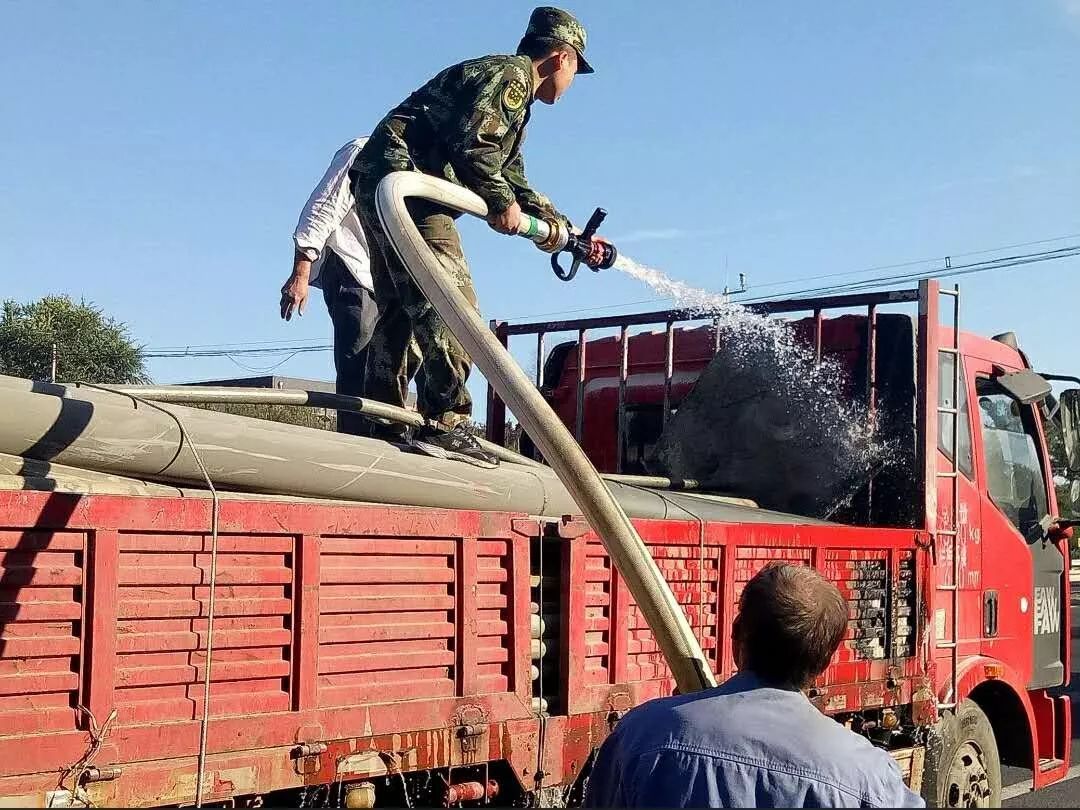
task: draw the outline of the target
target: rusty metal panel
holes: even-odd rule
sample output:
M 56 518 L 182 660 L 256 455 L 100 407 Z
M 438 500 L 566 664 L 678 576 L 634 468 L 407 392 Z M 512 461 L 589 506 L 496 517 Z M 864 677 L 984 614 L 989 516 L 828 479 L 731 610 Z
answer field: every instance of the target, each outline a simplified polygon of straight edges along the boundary
M 710 658 L 715 658 L 718 641 L 716 602 L 719 585 L 719 553 L 717 549 L 707 548 L 704 560 L 701 554 L 702 548 L 696 544 L 676 545 L 650 544 L 651 549 L 660 569 L 686 614 L 703 649 Z M 627 643 L 628 663 L 627 673 L 632 680 L 669 679 L 670 675 L 659 648 L 639 608 L 632 601 L 628 607 L 628 627 L 630 638 Z
M 610 646 L 611 642 L 610 593 L 615 572 L 608 556 L 601 543 L 595 540 L 584 545 L 584 602 L 583 629 L 585 642 L 582 679 L 585 684 L 608 684 L 610 676 Z
M 890 617 L 889 613 L 890 581 L 889 553 L 883 549 L 826 549 L 819 555 L 819 566 L 822 573 L 836 584 L 849 606 L 848 628 L 837 654 L 837 661 L 871 660 L 882 659 L 888 657 Z
M 121 533 L 119 539 L 115 707 L 127 724 L 201 718 L 209 594 L 210 537 L 202 534 Z M 293 538 L 258 536 L 222 536 L 219 540 L 214 656 L 211 671 L 213 715 L 239 715 L 289 710 L 290 706 L 292 635 L 290 630 Z
M 477 545 L 475 592 L 476 612 L 475 660 L 476 672 L 476 693 L 483 694 L 513 691 L 515 662 L 512 655 L 511 612 L 513 582 L 511 578 L 510 540 L 480 540 Z
M 449 697 L 457 693 L 456 623 L 457 619 L 456 562 L 458 543 L 452 540 L 389 538 L 324 538 L 320 561 L 319 698 L 321 706 L 340 706 L 397 700 Z
M 0 530 L 0 728 L 6 734 L 51 732 L 73 729 L 80 685 L 82 608 L 80 595 L 84 584 L 85 535 L 77 532 L 55 532 L 29 529 L 25 531 Z

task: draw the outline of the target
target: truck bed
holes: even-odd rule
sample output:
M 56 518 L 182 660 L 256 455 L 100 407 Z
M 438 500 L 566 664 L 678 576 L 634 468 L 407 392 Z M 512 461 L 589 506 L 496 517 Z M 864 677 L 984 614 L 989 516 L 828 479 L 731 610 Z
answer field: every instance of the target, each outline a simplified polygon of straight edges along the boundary
M 524 789 L 572 783 L 621 711 L 674 688 L 656 644 L 599 540 L 577 519 L 546 522 L 520 514 L 360 505 L 259 497 L 221 499 L 206 801 L 297 787 L 491 763 L 513 773 Z M 0 803 L 43 806 L 63 774 L 93 748 L 92 729 L 108 726 L 91 764 L 112 777 L 85 786 L 93 804 L 136 807 L 194 801 L 206 656 L 212 508 L 208 497 L 111 495 L 0 489 Z M 743 584 L 770 559 L 806 562 L 828 573 L 854 602 L 850 635 L 814 697 L 825 712 L 916 702 L 928 683 L 918 633 L 924 623 L 916 583 L 928 564 L 912 530 L 868 530 L 770 518 L 741 522 L 738 509 L 726 519 L 635 520 L 720 674 L 732 672 L 729 626 Z M 531 671 L 537 610 L 545 622 L 539 680 Z M 550 715 L 541 727 L 535 699 L 543 697 Z

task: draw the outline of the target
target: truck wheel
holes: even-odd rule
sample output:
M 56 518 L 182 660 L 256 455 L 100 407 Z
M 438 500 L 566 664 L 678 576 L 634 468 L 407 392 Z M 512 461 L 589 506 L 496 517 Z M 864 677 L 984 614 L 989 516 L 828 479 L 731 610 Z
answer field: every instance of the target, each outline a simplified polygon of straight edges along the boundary
M 990 722 L 979 706 L 971 700 L 964 700 L 955 713 L 946 713 L 931 732 L 928 747 L 922 792 L 928 806 L 956 808 L 965 807 L 1001 807 L 1001 770 L 998 748 Z

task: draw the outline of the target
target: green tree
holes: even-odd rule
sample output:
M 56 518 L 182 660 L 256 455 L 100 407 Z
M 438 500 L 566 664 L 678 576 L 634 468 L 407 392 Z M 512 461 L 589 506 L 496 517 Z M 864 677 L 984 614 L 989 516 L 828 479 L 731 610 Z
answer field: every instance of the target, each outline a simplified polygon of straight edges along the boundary
M 23 305 L 10 299 L 4 302 L 0 316 L 0 373 L 37 380 L 48 380 L 51 376 L 54 343 L 56 347 L 57 366 L 56 379 L 63 382 L 81 381 L 106 384 L 137 384 L 149 382 L 142 347 L 133 342 L 125 325 L 105 315 L 100 309 L 85 301 L 75 302 L 66 296 L 47 296 L 37 301 Z

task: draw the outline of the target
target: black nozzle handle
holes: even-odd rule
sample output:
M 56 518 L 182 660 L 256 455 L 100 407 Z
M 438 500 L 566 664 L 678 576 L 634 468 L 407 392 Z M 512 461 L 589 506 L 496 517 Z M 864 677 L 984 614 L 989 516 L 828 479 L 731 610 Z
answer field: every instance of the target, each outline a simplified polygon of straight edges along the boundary
M 584 247 L 588 248 L 588 244 L 608 214 L 604 208 L 597 207 L 586 224 L 579 238 L 584 243 Z
M 551 267 L 559 279 L 569 281 L 575 277 L 581 263 L 588 255 L 591 246 L 592 238 L 608 214 L 603 208 L 597 207 L 587 222 L 582 232 L 576 235 L 571 235 L 567 244 L 563 251 L 571 253 L 572 261 L 569 270 L 564 270 L 559 262 L 558 253 L 551 256 Z
M 576 276 L 580 263 L 580 259 L 574 259 L 569 270 L 564 270 L 559 263 L 559 253 L 551 255 L 551 265 L 554 272 L 558 278 L 564 281 L 570 281 Z

